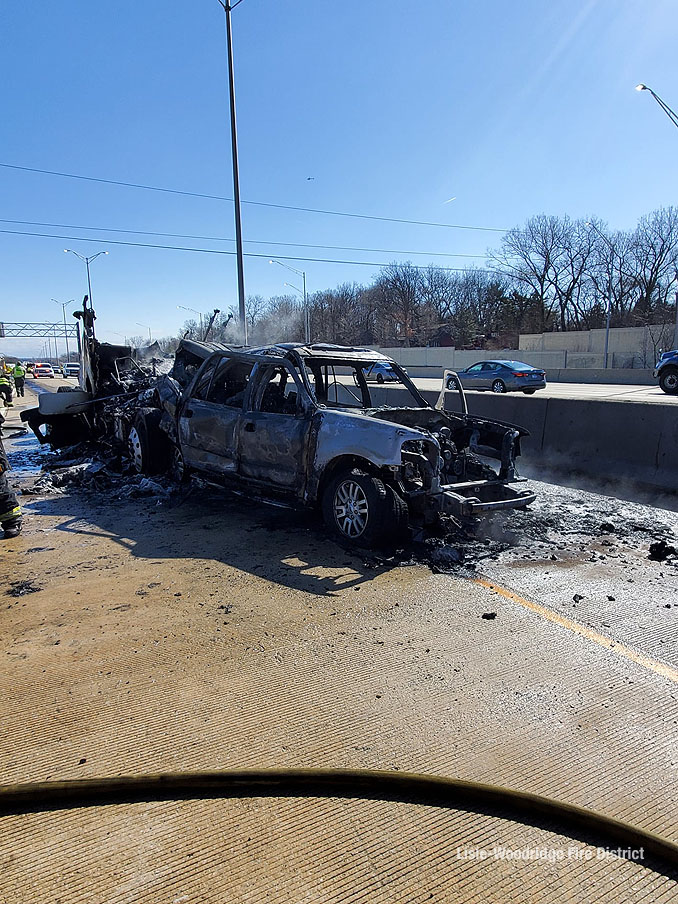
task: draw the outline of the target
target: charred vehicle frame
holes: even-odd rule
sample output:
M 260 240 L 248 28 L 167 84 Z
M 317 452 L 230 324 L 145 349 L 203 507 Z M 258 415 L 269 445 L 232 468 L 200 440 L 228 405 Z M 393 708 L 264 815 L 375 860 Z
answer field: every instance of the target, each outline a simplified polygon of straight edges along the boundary
M 59 411 L 49 414 L 36 408 L 22 414 L 41 441 L 59 445 L 87 436 L 126 446 L 137 470 L 144 473 L 170 472 L 181 482 L 192 471 L 214 484 L 292 506 L 321 508 L 325 522 L 336 536 L 356 545 L 376 545 L 404 533 L 411 523 L 431 524 L 441 513 L 464 517 L 528 505 L 535 495 L 517 488 L 516 460 L 525 428 L 469 414 L 463 389 L 456 374 L 446 370 L 437 405 L 428 404 L 399 364 L 374 350 L 323 344 L 280 344 L 260 348 L 238 347 L 184 339 L 178 346 L 170 373 L 158 376 L 153 348 L 140 357 L 138 350 L 99 343 L 94 337 L 93 312 L 84 307 L 83 382 L 85 392 L 64 394 Z M 390 389 L 372 386 L 386 404 L 376 405 L 365 375 L 375 363 L 387 364 L 397 377 L 397 392 L 406 396 L 407 404 L 388 404 Z M 445 392 L 453 388 L 459 393 L 461 412 L 444 410 Z

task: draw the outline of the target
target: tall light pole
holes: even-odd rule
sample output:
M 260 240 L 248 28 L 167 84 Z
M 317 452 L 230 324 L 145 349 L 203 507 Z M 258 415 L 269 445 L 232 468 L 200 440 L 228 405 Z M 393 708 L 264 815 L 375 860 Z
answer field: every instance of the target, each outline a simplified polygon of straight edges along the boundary
M 177 309 L 186 310 L 198 315 L 199 319 L 200 331 L 200 337 L 202 340 L 203 330 L 203 315 L 201 312 L 186 306 L 176 305 Z
M 136 325 L 138 325 L 148 329 L 149 337 L 149 344 L 152 343 L 152 338 L 151 327 L 147 325 L 142 323 L 136 322 Z
M 298 270 L 276 259 L 269 260 L 270 264 L 277 264 L 301 276 L 302 278 L 303 292 L 304 330 L 304 341 L 308 344 L 310 341 L 310 313 L 308 307 L 306 280 L 306 272 Z
M 82 261 L 85 262 L 87 271 L 88 293 L 90 308 L 93 306 L 92 301 L 91 281 L 90 274 L 90 263 L 96 259 L 99 255 L 108 255 L 109 251 L 103 250 L 89 257 L 84 256 L 77 252 L 70 249 L 64 249 L 64 253 L 72 253 Z
M 74 298 L 68 301 L 63 303 L 53 298 L 52 297 L 51 301 L 59 305 L 61 305 L 62 309 L 64 331 L 64 335 L 66 350 L 66 357 L 67 363 L 70 359 L 70 355 L 68 341 L 68 331 L 67 329 L 65 311 L 67 306 L 75 301 Z
M 615 252 L 614 247 L 607 237 L 601 232 L 595 224 L 587 221 L 586 225 L 594 230 L 606 243 L 611 250 L 610 267 L 608 277 L 608 295 L 606 309 L 606 322 L 605 333 L 604 356 L 604 368 L 608 369 L 608 359 L 609 339 L 612 299 L 612 284 Z
M 648 91 L 653 97 L 664 112 L 675 126 L 678 127 L 678 115 L 650 88 L 644 84 L 641 83 L 636 86 L 636 91 Z
M 243 334 L 243 343 L 247 346 L 247 327 L 244 280 L 244 267 L 239 179 L 236 115 L 233 53 L 232 42 L 231 12 L 243 0 L 236 0 L 235 4 L 227 0 L 217 0 L 225 11 L 229 82 L 230 116 L 234 194 L 237 269 L 238 289 L 239 317 Z

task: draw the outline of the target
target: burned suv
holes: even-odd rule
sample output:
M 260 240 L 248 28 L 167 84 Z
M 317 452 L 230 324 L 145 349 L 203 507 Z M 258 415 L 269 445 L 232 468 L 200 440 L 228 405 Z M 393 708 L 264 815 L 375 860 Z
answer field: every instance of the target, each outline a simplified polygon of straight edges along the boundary
M 179 481 L 192 471 L 212 482 L 297 506 L 321 508 L 326 524 L 340 538 L 359 545 L 375 545 L 403 532 L 411 521 L 429 523 L 442 512 L 463 516 L 528 504 L 535 497 L 510 486 L 516 479 L 515 463 L 524 429 L 467 414 L 461 385 L 462 412 L 443 411 L 444 390 L 438 407 L 430 406 L 397 363 L 372 350 L 326 345 L 278 345 L 262 348 L 236 348 L 183 340 L 177 351 L 171 375 L 160 378 L 130 419 L 128 437 L 129 452 L 139 472 L 152 473 L 169 468 Z M 391 370 L 395 379 L 385 388 L 369 386 L 365 376 L 377 362 Z M 488 465 L 487 458 L 499 462 L 498 472 Z M 455 377 L 446 373 L 447 386 Z
M 86 297 L 78 316 L 81 335 L 83 387 L 40 396 L 38 407 L 20 413 L 42 443 L 65 447 L 84 438 L 127 449 L 137 471 L 150 474 L 170 471 L 181 482 L 193 471 L 210 482 L 270 501 L 301 507 L 319 507 L 333 534 L 355 545 L 376 545 L 405 533 L 411 524 L 430 525 L 442 513 L 465 517 L 529 504 L 535 496 L 511 486 L 518 481 L 515 464 L 526 429 L 469 414 L 462 385 L 455 373 L 446 370 L 436 406 L 428 403 L 397 363 L 373 350 L 324 344 L 282 344 L 259 348 L 240 347 L 183 339 L 171 360 L 155 344 L 143 350 L 98 342 L 94 332 L 95 314 Z M 459 412 L 444 409 L 448 389 L 459 391 Z M 388 375 L 388 386 L 367 383 L 375 368 Z

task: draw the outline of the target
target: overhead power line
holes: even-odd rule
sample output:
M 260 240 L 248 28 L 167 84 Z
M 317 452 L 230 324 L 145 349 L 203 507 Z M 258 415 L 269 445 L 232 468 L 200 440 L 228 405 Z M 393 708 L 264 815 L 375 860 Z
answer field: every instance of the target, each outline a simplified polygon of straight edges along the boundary
M 188 234 L 181 234 L 116 228 L 112 227 L 98 227 L 73 224 L 50 223 L 0 218 L 0 223 L 19 225 L 26 225 L 49 228 L 80 229 L 91 231 L 170 238 L 177 238 L 221 242 L 234 242 L 234 238 Z M 444 252 L 399 250 L 314 244 L 255 240 L 245 240 L 245 244 L 251 244 L 282 247 L 305 248 L 328 250 L 344 250 L 357 252 L 412 255 L 471 258 L 484 258 L 486 254 L 480 255 Z
M 0 229 L 0 234 L 59 239 L 74 241 L 135 247 L 231 256 L 235 256 L 236 252 L 226 250 L 167 245 L 152 243 L 145 243 L 108 239 L 97 239 L 88 237 L 59 234 L 47 234 L 14 230 Z M 393 262 L 375 262 L 342 260 L 304 257 L 275 254 L 276 259 L 306 262 L 362 266 L 385 267 Z M 268 259 L 272 255 L 250 252 L 246 252 L 245 256 L 253 258 Z M 452 272 L 464 272 L 464 268 L 439 267 L 436 269 Z M 412 268 L 424 270 L 429 268 L 412 264 Z M 491 272 L 489 268 L 476 268 Z
M 447 224 L 390 217 L 338 211 L 241 199 L 241 203 L 256 206 L 300 212 L 305 212 L 332 216 L 343 217 L 430 227 L 503 233 L 508 231 L 504 228 L 481 226 L 471 226 L 456 224 Z M 127 187 L 157 192 L 173 194 L 220 201 L 233 202 L 233 198 L 222 196 L 130 182 L 41 169 L 4 163 L 0 163 L 0 167 L 22 171 L 62 177 L 97 183 Z

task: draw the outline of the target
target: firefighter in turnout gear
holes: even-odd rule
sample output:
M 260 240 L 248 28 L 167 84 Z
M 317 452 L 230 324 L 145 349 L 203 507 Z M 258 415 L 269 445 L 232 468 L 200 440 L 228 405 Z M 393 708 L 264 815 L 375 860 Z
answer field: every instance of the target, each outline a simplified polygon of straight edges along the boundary
M 26 371 L 21 362 L 17 362 L 11 372 L 14 381 L 17 397 L 24 397 L 24 388 Z
M 13 395 L 11 379 L 9 373 L 5 372 L 4 365 L 1 371 L 0 369 L 0 396 L 4 397 L 5 404 L 9 407 L 13 404 L 12 399 Z
M 1 428 L 5 418 L 0 414 L 0 525 L 4 532 L 4 539 L 10 539 L 16 537 L 20 533 L 22 525 L 22 514 L 15 494 L 9 486 L 7 479 L 7 472 L 9 468 L 9 462 L 3 446 Z

